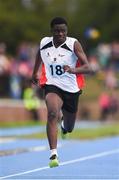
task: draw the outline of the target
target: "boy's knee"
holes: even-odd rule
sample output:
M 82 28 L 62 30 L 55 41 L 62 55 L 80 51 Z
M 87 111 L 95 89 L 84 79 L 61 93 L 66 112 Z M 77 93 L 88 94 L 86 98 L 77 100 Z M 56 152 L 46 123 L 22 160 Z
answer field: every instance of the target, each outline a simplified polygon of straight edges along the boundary
M 48 113 L 48 119 L 51 120 L 58 118 L 57 113 L 56 111 L 51 111 L 49 112 Z

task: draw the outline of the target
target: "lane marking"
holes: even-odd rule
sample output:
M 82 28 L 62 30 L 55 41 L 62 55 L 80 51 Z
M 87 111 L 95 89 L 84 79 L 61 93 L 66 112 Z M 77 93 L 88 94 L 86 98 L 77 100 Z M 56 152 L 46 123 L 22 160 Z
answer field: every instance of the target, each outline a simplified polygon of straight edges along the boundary
M 67 161 L 60 163 L 60 166 L 62 166 L 75 163 L 84 161 L 98 158 L 111 155 L 113 154 L 117 154 L 119 153 L 119 149 L 113 149 L 115 150 L 106 151 L 99 153 L 87 156 L 86 156 L 76 159 L 68 161 Z M 27 174 L 36 172 L 48 169 L 50 169 L 49 166 L 45 166 L 43 167 L 34 169 L 27 171 L 22 172 L 14 174 L 12 174 L 5 176 L 0 177 L 0 179 L 4 179 L 13 177 L 18 176 L 19 176 Z
M 78 162 L 79 162 L 92 159 L 99 158 L 105 156 L 111 155 L 114 154 L 118 154 L 119 153 L 119 149 L 113 149 L 115 150 L 107 151 L 100 153 L 88 156 L 77 159 L 71 160 L 64 162 L 63 162 L 59 165 L 63 165 L 72 164 Z
M 14 155 L 18 154 L 31 152 L 44 151 L 49 149 L 49 147 L 47 146 L 34 146 L 36 147 L 22 148 L 9 149 L 5 150 L 0 150 L 0 157 Z M 63 145 L 64 144 L 58 144 L 58 148 L 61 148 Z
M 16 140 L 16 138 L 10 138 L 9 137 L 5 138 L 7 137 L 3 138 L 0 137 L 0 144 L 7 143 L 15 142 Z
M 33 152 L 38 151 L 44 151 L 48 149 L 48 147 L 44 146 L 36 146 L 36 147 L 22 148 L 9 149 L 5 150 L 0 150 L 0 157 L 6 156 L 15 155 L 23 153 Z

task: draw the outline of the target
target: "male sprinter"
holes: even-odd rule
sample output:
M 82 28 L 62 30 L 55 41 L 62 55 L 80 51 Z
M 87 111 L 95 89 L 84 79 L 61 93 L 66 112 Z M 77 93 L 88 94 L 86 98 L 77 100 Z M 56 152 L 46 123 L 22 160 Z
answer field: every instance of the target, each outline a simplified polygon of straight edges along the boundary
M 52 20 L 50 25 L 51 27 L 52 37 L 45 37 L 41 40 L 39 49 L 37 53 L 36 58 L 35 64 L 32 76 L 32 81 L 34 84 L 39 82 L 40 87 L 43 87 L 45 92 L 45 100 L 47 108 L 48 115 L 47 116 L 47 135 L 51 153 L 49 167 L 55 167 L 59 165 L 57 149 L 57 135 L 58 131 L 57 124 L 60 113 L 62 109 L 63 119 L 61 130 L 62 129 L 63 133 L 68 133 L 72 132 L 75 123 L 76 115 L 78 104 L 78 99 L 81 91 L 83 80 L 80 76 L 83 74 L 92 72 L 91 67 L 90 67 L 86 56 L 78 40 L 74 38 L 67 36 L 68 29 L 66 20 L 61 17 L 57 17 Z M 41 74 L 40 75 L 40 79 L 38 73 L 40 65 L 42 66 L 40 69 Z M 78 80 L 78 76 L 80 77 Z M 77 65 L 80 64 L 80 66 Z

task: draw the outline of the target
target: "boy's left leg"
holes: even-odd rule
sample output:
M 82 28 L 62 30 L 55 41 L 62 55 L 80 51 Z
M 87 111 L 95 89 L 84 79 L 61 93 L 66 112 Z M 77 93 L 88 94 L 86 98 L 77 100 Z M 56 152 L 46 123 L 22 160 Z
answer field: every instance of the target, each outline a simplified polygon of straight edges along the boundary
M 74 128 L 75 123 L 76 119 L 77 112 L 79 99 L 80 92 L 74 93 L 65 92 L 64 95 L 64 101 L 62 109 L 63 117 L 63 119 L 61 127 L 63 133 L 66 134 L 67 132 L 71 133 Z
M 61 123 L 61 127 L 62 131 L 63 134 L 70 133 L 73 131 L 75 125 L 76 117 L 76 113 L 72 113 L 65 110 L 61 111 L 63 112 L 63 118 Z

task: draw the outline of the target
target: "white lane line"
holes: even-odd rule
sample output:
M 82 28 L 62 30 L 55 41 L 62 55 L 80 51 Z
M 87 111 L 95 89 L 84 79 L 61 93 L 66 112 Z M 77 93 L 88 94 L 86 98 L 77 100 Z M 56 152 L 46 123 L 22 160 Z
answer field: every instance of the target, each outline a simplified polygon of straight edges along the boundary
M 68 161 L 67 161 L 60 163 L 60 166 L 71 164 L 78 162 L 80 162 L 84 161 L 98 158 L 111 155 L 113 154 L 117 154 L 119 153 L 119 149 L 113 149 L 115 150 L 101 152 L 101 153 L 94 154 L 89 156 L 85 156 L 80 158 Z M 0 179 L 4 179 L 13 177 L 17 176 L 21 176 L 27 174 L 36 172 L 44 170 L 49 169 L 49 166 L 43 166 L 45 167 L 38 168 L 23 172 L 18 173 L 5 176 L 0 177 Z
M 1 138 L 0 136 L 0 144 L 6 143 L 10 143 L 16 141 L 16 138 Z
M 12 149 L 8 150 L 10 149 L 4 150 L 0 150 L 0 157 L 3 156 L 17 155 L 18 154 L 31 152 L 44 151 L 49 149 L 49 147 L 47 146 L 36 146 L 36 147 L 22 148 L 18 148 Z M 63 145 L 64 144 L 58 144 L 58 148 L 61 148 Z
M 113 149 L 115 150 L 107 151 L 100 153 L 88 156 L 77 159 L 72 160 L 64 162 L 63 162 L 59 165 L 65 165 L 74 163 L 83 161 L 92 159 L 99 158 L 101 157 L 110 155 L 119 153 L 119 149 Z

